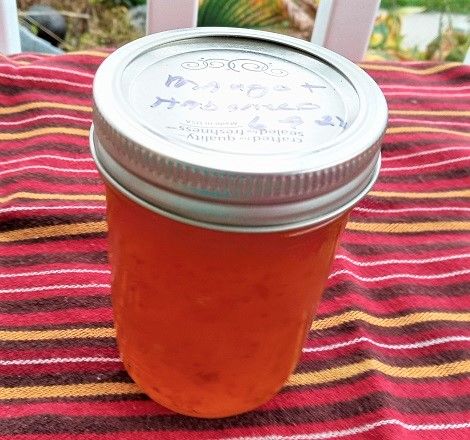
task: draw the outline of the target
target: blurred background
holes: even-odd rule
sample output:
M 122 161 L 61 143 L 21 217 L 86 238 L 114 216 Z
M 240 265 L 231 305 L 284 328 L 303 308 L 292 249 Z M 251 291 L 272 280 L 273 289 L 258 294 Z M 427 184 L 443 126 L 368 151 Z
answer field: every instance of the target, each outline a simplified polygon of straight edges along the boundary
M 367 56 L 367 60 L 413 60 L 462 61 L 470 43 L 470 0 L 382 0 L 380 10 L 371 39 Z M 145 34 L 146 0 L 17 0 L 20 23 L 34 35 L 47 41 L 60 50 L 71 51 L 93 48 L 98 46 L 117 47 Z M 225 26 L 253 28 L 278 32 L 306 39 L 310 38 L 319 0 L 199 0 L 198 26 Z

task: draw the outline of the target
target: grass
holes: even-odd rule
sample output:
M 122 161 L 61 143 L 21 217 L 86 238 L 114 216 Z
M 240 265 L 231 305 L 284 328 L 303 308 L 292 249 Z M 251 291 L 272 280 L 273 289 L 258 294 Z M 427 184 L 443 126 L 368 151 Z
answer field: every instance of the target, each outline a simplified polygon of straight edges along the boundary
M 408 7 L 412 6 L 425 7 L 427 11 L 448 12 L 459 14 L 470 14 L 470 0 L 381 0 L 381 8 L 386 9 L 390 9 L 394 7 Z

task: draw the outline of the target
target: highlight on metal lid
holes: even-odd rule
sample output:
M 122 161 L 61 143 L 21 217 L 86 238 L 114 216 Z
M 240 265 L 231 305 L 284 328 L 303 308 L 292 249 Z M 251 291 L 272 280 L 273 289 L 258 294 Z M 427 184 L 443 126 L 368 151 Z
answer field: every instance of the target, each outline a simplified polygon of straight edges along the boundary
M 380 165 L 380 143 L 387 121 L 387 109 L 384 97 L 377 85 L 365 72 L 348 60 L 328 50 L 301 40 L 261 31 L 221 28 L 195 28 L 150 35 L 120 48 L 106 59 L 98 70 L 94 84 L 94 125 L 91 138 L 92 150 L 100 170 L 110 182 L 140 202 L 186 221 L 223 229 L 283 230 L 323 222 L 357 202 L 374 182 Z

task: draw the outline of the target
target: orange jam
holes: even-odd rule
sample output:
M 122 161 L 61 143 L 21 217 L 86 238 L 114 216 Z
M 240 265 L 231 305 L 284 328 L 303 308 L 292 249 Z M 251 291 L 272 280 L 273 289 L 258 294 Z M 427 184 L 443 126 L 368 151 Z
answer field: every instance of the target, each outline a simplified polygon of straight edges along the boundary
M 273 233 L 243 233 L 212 230 L 179 222 L 158 214 L 132 201 L 108 184 L 107 197 L 110 251 L 113 277 L 112 296 L 119 348 L 127 371 L 144 392 L 157 402 L 182 414 L 203 417 L 221 417 L 240 413 L 255 408 L 272 397 L 284 384 L 297 364 L 301 350 L 323 291 L 338 240 L 347 220 L 347 213 L 322 226 Z
M 385 98 L 373 80 L 354 63 L 328 50 L 294 38 L 254 30 L 222 28 L 199 28 L 157 33 L 129 43 L 109 55 L 96 72 L 93 89 L 93 126 L 90 133 L 90 149 L 106 184 L 113 304 L 118 345 L 127 371 L 144 392 L 164 406 L 182 414 L 210 418 L 230 416 L 254 409 L 272 397 L 288 380 L 297 363 L 326 282 L 337 244 L 350 210 L 372 188 L 380 168 L 380 145 L 388 117 Z

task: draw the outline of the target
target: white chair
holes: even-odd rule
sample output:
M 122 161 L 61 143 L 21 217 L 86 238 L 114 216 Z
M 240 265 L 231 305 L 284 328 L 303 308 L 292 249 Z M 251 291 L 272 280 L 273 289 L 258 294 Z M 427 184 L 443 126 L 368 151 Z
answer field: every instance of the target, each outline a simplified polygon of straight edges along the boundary
M 351 0 L 321 0 L 319 5 L 312 35 L 312 42 L 321 45 L 337 52 L 354 61 L 361 61 L 365 53 L 379 6 L 380 0 L 360 0 L 353 8 Z M 154 33 L 172 29 L 194 27 L 197 23 L 198 0 L 147 0 L 148 9 L 147 20 L 147 33 Z M 16 0 L 0 0 L 0 52 L 8 54 L 21 52 L 16 6 Z

